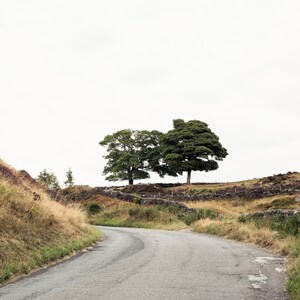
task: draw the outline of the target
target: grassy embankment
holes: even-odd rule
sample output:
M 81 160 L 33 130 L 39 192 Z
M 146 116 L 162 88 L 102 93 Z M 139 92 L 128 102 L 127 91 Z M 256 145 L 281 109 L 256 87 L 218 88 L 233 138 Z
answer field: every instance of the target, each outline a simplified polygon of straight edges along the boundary
M 66 207 L 50 199 L 44 189 L 30 180 L 20 178 L 19 173 L 0 160 L 0 167 L 2 172 L 0 172 L 0 285 L 16 275 L 26 274 L 33 270 L 41 268 L 88 246 L 95 242 L 101 238 L 101 233 L 88 224 L 86 216 L 78 206 Z
M 90 223 L 94 225 L 112 226 L 159 229 L 172 230 L 185 228 L 187 226 L 173 214 L 167 211 L 164 211 L 158 207 L 154 206 L 141 206 L 137 204 L 125 202 L 101 196 L 96 196 L 84 202 L 84 204 L 89 214 Z
M 292 210 L 299 208 L 299 204 L 295 200 L 295 195 L 281 195 L 267 198 L 251 200 L 236 199 L 230 200 L 216 200 L 193 202 L 186 202 L 187 206 L 201 210 L 208 210 L 213 212 L 219 216 L 218 218 L 206 218 L 198 220 L 191 225 L 194 231 L 216 235 L 243 242 L 255 244 L 286 256 L 288 260 L 288 278 L 287 287 L 292 299 L 300 299 L 300 213 L 296 214 L 286 219 L 279 215 L 246 217 L 245 214 L 260 211 L 267 211 L 271 209 L 288 209 Z M 184 189 L 187 194 L 191 192 L 203 193 L 226 188 L 226 184 L 207 186 L 198 185 L 178 187 L 175 189 Z M 240 182 L 241 185 L 250 187 L 258 183 L 258 180 Z M 299 174 L 289 180 L 299 180 Z M 230 187 L 238 185 L 240 183 L 229 183 Z
M 127 227 L 148 228 L 170 230 L 176 230 L 185 228 L 198 219 L 208 216 L 213 217 L 214 213 L 205 210 L 197 211 L 191 211 L 185 207 L 176 202 L 162 203 L 158 205 L 140 205 L 142 198 L 136 193 L 133 194 L 133 202 L 128 202 L 111 197 L 116 197 L 113 192 L 110 197 L 102 195 L 101 192 L 87 186 L 73 186 L 65 189 L 60 194 L 66 203 L 79 203 L 87 212 L 89 217 L 90 223 L 94 225 Z

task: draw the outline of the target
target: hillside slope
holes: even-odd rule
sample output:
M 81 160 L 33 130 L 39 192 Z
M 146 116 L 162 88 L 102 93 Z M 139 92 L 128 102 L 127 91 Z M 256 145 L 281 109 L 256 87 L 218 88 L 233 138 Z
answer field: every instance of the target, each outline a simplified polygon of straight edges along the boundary
M 26 171 L 16 171 L 0 159 L 0 284 L 5 282 L 13 276 L 30 272 L 31 270 L 39 268 L 85 247 L 91 244 L 100 238 L 100 233 L 87 224 L 85 214 L 76 206 L 65 206 L 51 199 L 47 191 L 33 179 L 30 176 Z

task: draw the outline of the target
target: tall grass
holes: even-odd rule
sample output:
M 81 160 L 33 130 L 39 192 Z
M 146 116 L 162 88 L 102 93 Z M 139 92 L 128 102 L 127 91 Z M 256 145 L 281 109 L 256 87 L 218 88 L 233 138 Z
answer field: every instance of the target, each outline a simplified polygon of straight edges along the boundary
M 43 189 L 28 182 L 21 185 L 12 184 L 5 180 L 0 179 L 0 284 L 17 274 L 26 273 L 33 269 L 37 268 L 54 260 L 58 259 L 92 243 L 100 238 L 100 233 L 87 224 L 87 218 L 81 209 L 77 206 L 72 206 L 66 207 L 50 199 Z M 39 194 L 38 198 L 33 196 Z

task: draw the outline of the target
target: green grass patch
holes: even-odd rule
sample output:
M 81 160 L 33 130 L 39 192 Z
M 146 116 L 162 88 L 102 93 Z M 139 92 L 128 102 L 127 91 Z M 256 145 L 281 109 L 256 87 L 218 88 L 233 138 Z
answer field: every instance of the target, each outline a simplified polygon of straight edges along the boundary
M 289 255 L 289 259 L 291 263 L 291 266 L 288 272 L 288 278 L 287 289 L 291 296 L 291 300 L 299 300 L 300 298 L 300 239 L 298 238 L 290 238 L 287 244 L 287 251 Z
M 34 270 L 70 255 L 77 251 L 81 250 L 89 246 L 102 238 L 102 233 L 98 229 L 94 229 L 89 235 L 81 239 L 71 240 L 64 244 L 58 245 L 51 247 L 43 247 L 30 252 L 27 259 L 23 261 L 10 262 L 1 264 L 0 267 L 0 284 L 2 284 L 9 279 L 15 275 L 23 274 L 27 274 L 31 271 Z
M 298 258 L 294 265 L 289 272 L 288 276 L 288 280 L 287 289 L 291 296 L 291 299 L 295 300 L 299 300 L 300 298 L 300 259 Z

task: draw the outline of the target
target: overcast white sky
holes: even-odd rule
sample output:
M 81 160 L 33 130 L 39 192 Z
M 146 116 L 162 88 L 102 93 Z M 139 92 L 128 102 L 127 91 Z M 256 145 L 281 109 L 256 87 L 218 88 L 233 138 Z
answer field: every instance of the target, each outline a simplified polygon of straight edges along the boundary
M 300 171 L 299 151 L 300 147 L 300 2 L 296 0 L 223 0 L 208 1 L 200 0 L 189 1 L 161 0 L 144 1 L 100 0 L 0 0 L 0 157 L 17 169 L 26 169 L 34 178 L 44 168 L 57 175 L 61 183 L 65 178 L 65 171 L 71 166 L 77 184 L 88 184 L 92 186 L 108 185 L 101 173 L 106 162 L 102 157 L 105 152 L 98 144 L 106 135 L 125 128 L 167 131 L 171 129 L 173 118 L 196 119 L 206 122 L 217 135 L 229 154 L 217 171 L 206 173 L 193 173 L 192 181 L 231 181 L 271 175 L 289 171 Z M 152 176 L 153 182 L 185 182 L 185 177 L 173 178 Z

